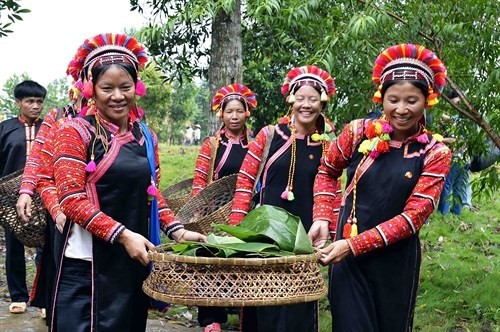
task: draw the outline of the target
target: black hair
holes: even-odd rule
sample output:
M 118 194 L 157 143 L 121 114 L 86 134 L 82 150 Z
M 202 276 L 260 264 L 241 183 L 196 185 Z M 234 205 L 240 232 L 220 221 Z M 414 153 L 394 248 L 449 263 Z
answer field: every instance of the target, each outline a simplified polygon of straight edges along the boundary
M 453 99 L 459 97 L 458 93 L 454 90 L 451 90 L 447 95 L 447 96 L 449 99 Z
M 119 63 L 100 65 L 102 66 L 97 66 L 93 67 L 91 71 L 92 75 L 92 83 L 95 85 L 99 77 L 105 72 L 113 65 L 120 67 L 129 73 L 135 83 L 137 83 L 138 77 L 137 69 L 136 68 L 133 64 L 129 63 L 125 63 L 119 62 Z
M 15 99 L 20 100 L 29 97 L 37 97 L 45 99 L 47 91 L 45 87 L 34 81 L 30 80 L 26 80 L 18 84 L 17 84 L 14 90 L 14 95 Z
M 429 95 L 428 86 L 426 82 L 421 80 L 404 80 L 404 82 L 408 82 L 410 83 L 419 89 L 420 89 L 426 99 Z M 381 95 L 383 100 L 384 95 L 388 88 L 398 83 L 403 82 L 403 80 L 388 80 L 390 81 L 385 81 L 382 86 Z

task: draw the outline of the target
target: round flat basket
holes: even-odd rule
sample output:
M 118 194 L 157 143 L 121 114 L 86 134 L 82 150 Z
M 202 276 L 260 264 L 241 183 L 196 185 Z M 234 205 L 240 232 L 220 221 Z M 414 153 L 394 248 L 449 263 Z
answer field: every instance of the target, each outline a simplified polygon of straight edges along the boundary
M 212 223 L 221 224 L 227 224 L 232 205 L 238 174 L 233 174 L 221 178 L 211 183 L 201 190 L 198 195 L 188 201 L 176 214 L 176 218 L 181 221 L 186 229 L 206 234 L 212 230 Z
M 169 208 L 174 212 L 174 214 L 178 212 L 185 203 L 190 199 L 190 195 L 192 188 L 193 178 L 189 178 L 191 179 L 186 179 L 170 186 L 163 190 L 162 194 L 166 200 Z
M 312 254 L 273 258 L 225 258 L 184 256 L 173 254 L 170 250 L 170 244 L 158 246 L 157 253 L 148 254 L 153 263 L 152 271 L 143 284 L 143 290 L 149 296 L 155 299 L 171 303 L 202 306 L 221 306 L 226 307 L 280 305 L 304 302 L 316 301 L 326 296 L 327 288 L 318 263 L 320 256 L 319 252 Z
M 0 225 L 5 228 L 10 230 L 18 240 L 26 246 L 31 247 L 35 247 L 38 245 L 43 244 L 44 240 L 46 224 L 46 214 L 44 206 L 39 195 L 34 195 L 32 202 L 32 217 L 28 223 L 23 222 L 17 215 L 16 209 L 16 205 L 19 195 L 19 190 L 21 183 L 23 170 L 22 169 L 0 178 Z

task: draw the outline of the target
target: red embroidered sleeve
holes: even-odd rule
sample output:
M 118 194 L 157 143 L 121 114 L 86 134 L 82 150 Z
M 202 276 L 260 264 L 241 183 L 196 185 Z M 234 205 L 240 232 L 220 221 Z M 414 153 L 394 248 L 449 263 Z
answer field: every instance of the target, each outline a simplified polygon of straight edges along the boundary
M 207 186 L 208 178 L 208 171 L 209 173 L 212 146 L 209 137 L 204 142 L 200 150 L 196 160 L 194 173 L 193 184 L 191 195 L 193 197 L 197 195 L 201 190 Z
M 252 201 L 253 189 L 264 149 L 269 131 L 267 126 L 260 131 L 252 142 L 250 142 L 248 151 L 243 162 L 239 172 L 235 191 L 235 195 L 233 199 L 232 208 L 229 218 L 229 224 L 234 225 L 239 224 L 247 214 L 251 206 Z
M 31 149 L 29 156 L 27 159 L 22 178 L 21 186 L 18 194 L 26 194 L 33 195 L 38 182 L 38 177 L 42 154 L 41 150 L 47 140 L 52 138 L 53 136 L 52 128 L 56 120 L 58 112 L 56 108 L 50 110 L 44 118 Z
M 403 239 L 407 238 L 417 233 L 434 210 L 445 182 L 444 181 L 450 167 L 452 155 L 450 150 L 443 143 L 436 143 L 429 151 L 424 160 L 424 169 L 411 195 L 407 201 L 404 209 L 402 213 L 387 221 L 348 240 L 355 256 L 360 255 L 391 244 Z
M 362 137 L 363 131 L 363 120 L 355 120 L 344 127 L 339 137 L 331 144 L 324 157 L 322 158 L 318 173 L 315 179 L 314 190 L 313 220 L 325 220 L 329 221 L 329 225 L 330 235 L 333 241 L 335 239 L 338 217 L 342 200 L 342 190 L 340 178 L 344 170 L 349 164 L 353 149 Z

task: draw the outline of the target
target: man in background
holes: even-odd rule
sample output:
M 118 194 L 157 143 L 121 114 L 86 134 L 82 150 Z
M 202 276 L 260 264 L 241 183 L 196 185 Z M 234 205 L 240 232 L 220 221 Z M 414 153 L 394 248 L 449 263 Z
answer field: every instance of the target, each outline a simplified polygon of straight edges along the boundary
M 6 120 L 0 123 L 0 176 L 5 176 L 25 167 L 27 157 L 29 154 L 42 121 L 40 117 L 43 107 L 46 94 L 46 89 L 38 83 L 31 80 L 27 80 L 18 84 L 14 90 L 14 94 L 16 105 L 19 109 L 19 113 L 18 117 Z M 29 299 L 29 295 L 26 283 L 25 249 L 23 244 L 7 229 L 5 229 L 6 251 L 6 271 L 8 288 L 12 304 L 8 307 L 11 314 L 23 314 L 26 310 L 26 304 Z M 36 264 L 38 262 L 42 248 L 37 247 Z

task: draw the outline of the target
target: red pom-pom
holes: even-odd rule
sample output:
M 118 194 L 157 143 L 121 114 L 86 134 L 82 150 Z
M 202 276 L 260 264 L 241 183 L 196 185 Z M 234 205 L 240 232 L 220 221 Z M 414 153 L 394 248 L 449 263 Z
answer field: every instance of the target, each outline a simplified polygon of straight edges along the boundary
M 141 80 L 138 80 L 136 84 L 136 86 L 135 91 L 136 95 L 141 96 L 141 97 L 146 95 L 146 92 L 147 90 L 144 84 Z
M 92 81 L 87 81 L 84 85 L 83 87 L 82 94 L 84 98 L 89 99 L 93 97 L 94 95 L 94 89 Z
M 344 226 L 343 229 L 343 238 L 347 239 L 350 238 L 352 227 L 352 225 L 351 224 L 347 222 Z

